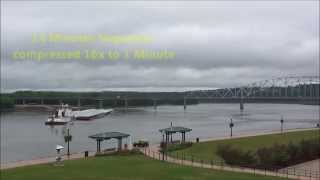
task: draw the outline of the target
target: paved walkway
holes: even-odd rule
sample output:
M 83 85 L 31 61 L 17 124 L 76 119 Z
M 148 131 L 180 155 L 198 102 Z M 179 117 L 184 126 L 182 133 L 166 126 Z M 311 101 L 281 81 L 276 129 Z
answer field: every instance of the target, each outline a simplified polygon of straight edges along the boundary
M 247 133 L 238 133 L 238 134 L 233 136 L 232 138 L 250 137 L 265 135 L 276 134 L 282 133 L 279 131 L 275 130 L 273 131 L 263 132 L 259 132 L 251 133 L 253 132 Z M 306 128 L 292 129 L 284 130 L 283 133 L 292 132 L 296 132 L 310 130 L 317 130 L 318 128 L 314 127 L 316 128 Z M 202 140 L 200 139 L 201 142 L 212 141 L 216 140 L 220 140 L 231 139 L 230 136 L 223 136 L 225 137 L 208 138 L 206 138 Z M 194 140 L 193 142 L 195 142 Z
M 315 173 L 317 172 L 320 180 L 320 159 L 315 159 L 317 160 L 310 161 L 303 163 L 292 166 L 285 168 L 284 169 L 284 170 L 289 169 L 295 169 L 295 171 L 301 174 L 307 174 L 311 172 Z
M 8 169 L 13 168 L 26 166 L 33 165 L 41 164 L 54 163 L 56 160 L 56 156 L 54 157 L 49 157 L 39 158 L 31 160 L 27 160 L 12 162 L 4 164 L 1 164 L 1 170 L 4 169 Z M 84 152 L 80 153 L 76 153 L 72 154 L 68 157 L 67 155 L 63 155 L 62 158 L 62 160 L 73 159 L 77 159 L 84 158 Z M 95 153 L 93 152 L 89 152 L 89 156 L 94 156 Z

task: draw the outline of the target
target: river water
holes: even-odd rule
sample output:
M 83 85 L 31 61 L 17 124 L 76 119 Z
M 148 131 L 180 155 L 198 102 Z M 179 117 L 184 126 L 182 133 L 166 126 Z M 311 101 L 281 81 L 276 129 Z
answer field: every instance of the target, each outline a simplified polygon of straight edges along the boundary
M 231 116 L 235 125 L 233 129 L 234 135 L 248 133 L 275 131 L 280 130 L 280 120 L 282 115 L 284 119 L 284 129 L 305 128 L 314 127 L 319 120 L 319 106 L 288 104 L 245 104 L 245 110 L 241 113 L 239 109 L 239 104 L 201 104 L 197 105 L 189 105 L 185 111 L 182 106 L 158 106 L 157 111 L 150 107 L 131 108 L 127 110 L 117 110 L 103 118 L 90 121 L 76 121 L 72 124 L 67 126 L 45 126 L 44 123 L 48 116 L 48 112 L 14 112 L 2 113 L 1 118 L 1 163 L 5 163 L 22 160 L 28 160 L 41 157 L 52 156 L 56 155 L 55 148 L 57 144 L 65 145 L 63 136 L 68 127 L 73 138 L 70 144 L 71 152 L 90 151 L 96 149 L 96 144 L 94 140 L 88 138 L 89 135 L 95 134 L 100 132 L 117 131 L 131 134 L 131 139 L 124 140 L 123 143 L 129 143 L 141 139 L 145 139 L 152 143 L 159 143 L 163 137 L 158 130 L 162 128 L 169 127 L 171 122 L 176 126 L 184 126 L 192 129 L 192 132 L 186 134 L 186 139 L 207 138 L 228 136 L 230 132 L 228 124 Z M 105 148 L 117 145 L 115 140 L 102 142 L 102 148 Z M 180 135 L 176 134 L 173 138 L 180 139 Z

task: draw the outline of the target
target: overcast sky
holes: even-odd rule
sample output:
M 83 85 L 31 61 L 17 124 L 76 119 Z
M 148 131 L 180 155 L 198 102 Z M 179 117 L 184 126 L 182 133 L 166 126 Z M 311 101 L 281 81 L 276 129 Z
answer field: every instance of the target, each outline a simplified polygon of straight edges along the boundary
M 17 2 L 1 1 L 1 91 L 11 91 L 24 89 L 41 90 L 127 90 L 168 91 L 192 89 L 201 89 L 238 86 L 262 80 L 285 76 L 318 75 L 319 71 L 319 1 L 312 1 L 264 2 L 260 1 L 222 2 L 158 2 L 83 2 Z M 12 56 L 13 51 L 22 50 L 73 50 L 98 49 L 102 50 L 113 49 L 135 49 L 140 48 L 148 50 L 168 50 L 176 52 L 176 58 L 169 61 L 154 61 L 120 60 L 116 62 L 105 61 L 95 62 L 71 60 L 67 61 L 51 60 L 39 62 L 30 60 L 24 61 L 13 61 Z M 97 43 L 81 44 L 57 44 L 35 45 L 31 43 L 31 34 L 40 32 L 44 33 L 85 34 L 142 35 L 152 37 L 153 42 L 149 44 L 134 43 L 122 45 L 114 45 Z

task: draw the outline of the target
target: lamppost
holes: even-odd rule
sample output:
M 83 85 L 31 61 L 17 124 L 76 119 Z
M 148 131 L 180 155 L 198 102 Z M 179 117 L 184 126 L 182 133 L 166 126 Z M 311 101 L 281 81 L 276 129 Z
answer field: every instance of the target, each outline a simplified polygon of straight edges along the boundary
M 281 133 L 283 133 L 283 126 L 284 120 L 282 115 L 281 117 L 281 121 L 280 119 L 281 127 Z
M 70 134 L 70 130 L 68 127 L 67 131 L 67 135 L 64 136 L 64 139 L 67 144 L 67 155 L 70 156 L 70 147 L 69 142 L 72 141 L 72 136 Z
M 232 118 L 231 119 L 231 120 L 229 124 L 230 130 L 230 137 L 234 136 L 233 135 L 233 133 L 232 129 L 234 126 L 234 124 Z
M 64 150 L 64 147 L 60 145 L 57 145 L 56 148 L 57 154 L 56 161 L 55 165 L 63 165 L 61 164 L 62 158 L 60 154 L 60 152 L 63 148 Z

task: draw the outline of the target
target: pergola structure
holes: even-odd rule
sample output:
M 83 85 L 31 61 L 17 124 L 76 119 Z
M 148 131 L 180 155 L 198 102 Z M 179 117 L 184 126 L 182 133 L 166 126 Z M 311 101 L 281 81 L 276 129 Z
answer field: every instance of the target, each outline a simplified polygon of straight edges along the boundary
M 89 136 L 89 138 L 95 139 L 97 142 L 97 152 L 101 152 L 101 142 L 105 140 L 116 139 L 118 140 L 118 149 L 116 150 L 121 151 L 122 149 L 122 139 L 125 138 L 129 137 L 131 135 L 119 132 L 103 132 L 105 133 L 100 133 L 93 135 Z
M 176 126 L 170 126 L 170 127 L 163 129 L 158 130 L 162 133 L 163 138 L 163 142 L 167 143 L 171 142 L 172 144 L 172 134 L 179 133 L 181 133 L 181 143 L 184 143 L 185 141 L 185 133 L 188 132 L 192 131 L 192 129 L 184 127 Z

